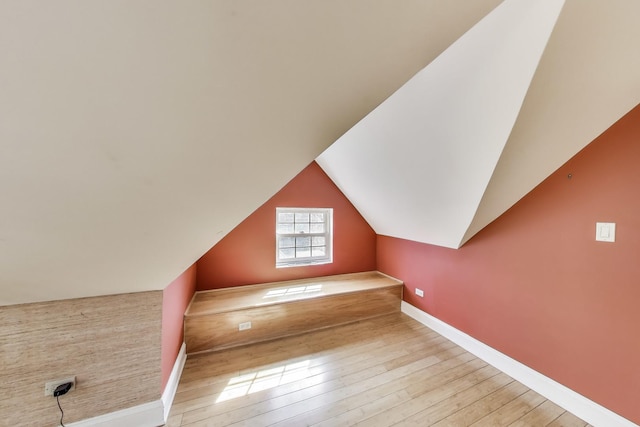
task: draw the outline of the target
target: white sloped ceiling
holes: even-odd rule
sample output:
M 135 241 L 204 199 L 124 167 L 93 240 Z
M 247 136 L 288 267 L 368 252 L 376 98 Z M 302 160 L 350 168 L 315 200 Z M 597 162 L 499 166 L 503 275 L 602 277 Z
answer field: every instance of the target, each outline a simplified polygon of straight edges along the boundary
M 372 137 L 345 144 L 342 138 L 319 161 L 378 232 L 457 248 L 640 101 L 639 0 L 567 0 L 552 32 L 559 1 L 443 0 L 379 0 L 165 1 L 5 0 L 0 3 L 0 305 L 162 289 L 329 146 L 417 74 L 406 86 L 416 89 L 396 96 L 414 110 L 382 106 L 384 122 L 372 124 L 374 132 L 357 129 L 347 133 Z M 484 29 L 471 28 L 501 4 Z M 424 91 L 440 101 L 434 108 L 424 101 Z M 344 149 L 344 159 L 329 154 Z M 457 128 L 449 136 L 447 123 Z M 363 196 L 353 190 L 362 185 Z
M 640 53 L 636 46 L 640 33 L 636 20 L 640 13 L 640 2 L 629 0 L 595 1 L 567 0 L 549 37 L 548 32 L 561 3 L 511 0 L 505 2 L 340 139 L 317 159 L 320 164 L 380 234 L 454 248 L 458 248 L 504 212 L 565 162 L 640 102 Z M 524 61 L 520 81 L 515 85 L 518 74 L 503 73 L 519 68 L 514 58 Z M 524 62 L 540 62 L 527 70 L 535 74 L 526 78 Z M 540 43 L 548 43 L 540 58 Z M 495 70 L 493 77 L 486 69 Z M 522 26 L 511 25 L 519 20 Z
M 637 46 L 640 30 L 637 19 L 640 15 L 640 2 L 632 0 L 594 1 L 567 0 L 548 44 L 510 137 L 473 220 L 462 241 L 465 242 L 506 210 L 640 102 L 640 50 Z
M 437 58 L 339 139 L 318 158 L 318 162 L 378 233 L 453 248 L 459 247 L 472 221 L 513 127 L 543 52 L 564 2 L 560 0 L 531 1 L 527 0 L 506 0 L 453 44 Z
M 5 0 L 0 3 L 0 305 L 147 290 L 162 289 L 347 130 L 490 11 L 501 0 L 383 0 L 163 1 Z

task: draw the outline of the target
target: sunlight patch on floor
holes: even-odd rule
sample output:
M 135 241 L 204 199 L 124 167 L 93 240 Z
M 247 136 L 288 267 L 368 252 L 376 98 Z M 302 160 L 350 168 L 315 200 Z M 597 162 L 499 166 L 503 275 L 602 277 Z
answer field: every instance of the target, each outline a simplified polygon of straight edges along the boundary
M 216 403 L 222 402 L 264 390 L 270 389 L 280 385 L 306 378 L 308 376 L 310 360 L 279 366 L 238 376 L 231 379 L 216 401 Z

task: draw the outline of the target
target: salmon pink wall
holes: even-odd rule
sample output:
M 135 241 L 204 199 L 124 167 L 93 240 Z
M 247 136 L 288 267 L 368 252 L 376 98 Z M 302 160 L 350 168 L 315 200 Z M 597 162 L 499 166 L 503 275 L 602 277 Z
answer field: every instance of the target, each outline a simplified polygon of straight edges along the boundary
M 579 153 L 508 211 L 479 233 L 458 251 L 378 235 L 378 270 L 404 280 L 407 287 L 406 301 L 636 423 L 640 423 L 640 308 L 640 106 L 636 108 Z M 595 222 L 616 222 L 616 243 L 595 241 Z M 417 298 L 414 291 L 417 286 L 424 290 L 424 298 Z
M 183 342 L 183 315 L 195 292 L 196 276 L 196 265 L 194 264 L 168 286 L 163 290 L 162 328 L 161 351 L 162 390 L 164 390 Z
M 319 166 L 314 161 L 268 201 L 247 218 L 219 242 L 197 262 L 197 289 L 201 290 L 285 280 L 375 270 L 376 264 L 376 236 L 373 230 Z M 329 264 L 301 267 L 275 268 L 275 213 L 276 207 L 306 207 L 333 208 L 333 228 L 334 232 L 333 253 L 333 263 Z

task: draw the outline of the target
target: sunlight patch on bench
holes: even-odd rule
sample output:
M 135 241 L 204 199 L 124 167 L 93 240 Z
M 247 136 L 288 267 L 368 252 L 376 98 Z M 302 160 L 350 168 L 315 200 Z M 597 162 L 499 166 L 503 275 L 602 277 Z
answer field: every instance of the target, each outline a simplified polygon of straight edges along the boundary
M 318 292 L 322 291 L 322 284 L 315 284 L 311 285 L 303 286 L 298 286 L 286 288 L 281 288 L 269 290 L 262 299 L 281 297 L 290 295 L 310 293 Z

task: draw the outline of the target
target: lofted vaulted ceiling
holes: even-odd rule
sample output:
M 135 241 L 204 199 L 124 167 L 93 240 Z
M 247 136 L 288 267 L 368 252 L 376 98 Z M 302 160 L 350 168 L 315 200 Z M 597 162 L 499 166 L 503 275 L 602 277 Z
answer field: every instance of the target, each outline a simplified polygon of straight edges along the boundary
M 632 40 L 639 35 L 629 15 L 640 12 L 640 8 L 627 2 L 582 2 L 558 0 L 506 0 L 319 156 L 318 162 L 360 211 L 378 233 L 457 249 L 476 233 L 502 213 L 616 120 L 640 101 L 640 56 Z
M 476 211 L 505 145 L 564 1 L 552 0 L 532 2 L 528 0 L 506 0 L 459 39 L 383 103 L 352 128 L 318 158 L 319 163 L 365 217 L 378 233 L 454 248 L 459 247 Z
M 156 1 L 8 0 L 0 3 L 0 305 L 163 288 L 323 151 L 437 57 L 502 2 L 498 0 L 395 0 L 230 1 Z M 639 101 L 640 62 L 634 45 L 640 31 L 632 18 L 640 16 L 640 4 L 634 0 L 567 0 L 538 63 L 501 154 L 460 241 L 468 239 Z M 473 79 L 474 68 L 460 67 L 456 71 Z M 415 176 L 411 168 L 404 168 L 405 181 Z M 412 240 L 429 241 L 428 237 L 416 234 Z M 349 196 L 348 184 L 338 182 Z M 367 209 L 354 200 L 367 218 Z

